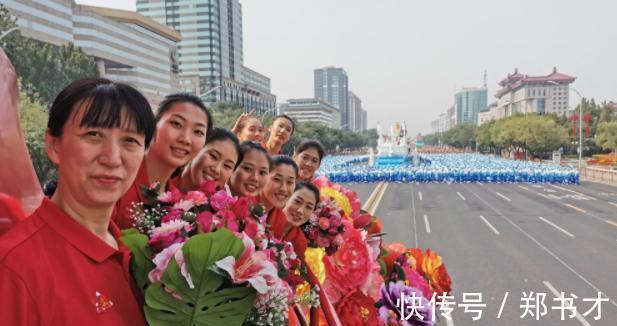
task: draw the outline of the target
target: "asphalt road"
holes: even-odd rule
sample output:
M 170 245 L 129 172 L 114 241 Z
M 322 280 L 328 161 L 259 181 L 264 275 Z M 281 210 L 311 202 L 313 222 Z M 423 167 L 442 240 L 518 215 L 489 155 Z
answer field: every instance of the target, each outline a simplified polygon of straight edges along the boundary
M 436 250 L 442 257 L 452 278 L 455 306 L 451 322 L 441 318 L 439 325 L 617 325 L 617 188 L 601 184 L 587 182 L 579 185 L 485 184 L 432 184 L 390 183 L 375 213 L 382 218 L 386 242 L 398 241 L 407 245 Z M 476 313 L 465 313 L 463 296 L 467 293 L 467 303 L 472 299 L 471 293 L 480 293 L 485 307 L 479 320 L 472 320 Z M 557 298 L 564 291 L 566 299 L 575 294 L 574 304 L 578 313 L 571 320 L 567 309 L 562 322 Z M 597 309 L 587 314 L 593 303 L 584 299 L 596 299 L 600 290 L 609 301 L 601 303 L 601 319 L 595 320 Z M 355 190 L 364 202 L 377 184 L 354 184 L 348 186 Z M 533 317 L 523 306 L 538 306 L 538 311 L 532 307 Z

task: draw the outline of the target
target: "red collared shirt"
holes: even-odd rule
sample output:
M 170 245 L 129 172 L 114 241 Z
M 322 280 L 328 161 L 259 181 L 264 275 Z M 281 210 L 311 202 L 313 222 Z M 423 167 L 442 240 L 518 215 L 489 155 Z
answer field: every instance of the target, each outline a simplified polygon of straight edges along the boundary
M 133 221 L 128 211 L 134 203 L 144 202 L 146 200 L 141 191 L 141 185 L 150 186 L 146 165 L 146 159 L 144 158 L 133 183 L 123 196 L 116 204 L 116 206 L 112 215 L 112 219 L 120 229 L 127 229 L 133 227 Z
M 141 296 L 129 272 L 130 251 L 118 240 L 120 234 L 119 229 L 111 222 L 109 230 L 118 242 L 120 248 L 116 250 L 74 220 L 48 199 L 44 199 L 40 207 L 30 216 L 15 226 L 0 239 L 0 325 L 145 325 Z
M 285 235 L 285 229 L 287 226 L 287 218 L 284 212 L 279 208 L 273 208 L 268 216 L 268 232 L 278 239 L 291 242 L 294 248 L 296 255 L 303 259 L 306 250 L 308 246 L 308 241 L 302 230 L 299 227 L 291 226 L 288 232 Z

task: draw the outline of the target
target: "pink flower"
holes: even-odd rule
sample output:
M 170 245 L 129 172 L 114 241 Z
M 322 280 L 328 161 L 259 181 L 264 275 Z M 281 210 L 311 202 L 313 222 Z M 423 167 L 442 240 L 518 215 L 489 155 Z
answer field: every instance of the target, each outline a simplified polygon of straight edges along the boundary
M 161 194 L 156 199 L 162 202 L 172 204 L 178 202 L 182 197 L 181 193 L 178 189 L 174 189 Z
M 169 262 L 172 257 L 177 251 L 181 249 L 185 242 L 179 242 L 171 245 L 163 250 L 154 257 L 152 261 L 156 266 L 148 275 L 149 280 L 153 283 L 155 282 L 159 282 L 164 272 L 167 268 Z
M 246 218 L 249 214 L 249 205 L 250 203 L 248 198 L 246 197 L 241 197 L 237 199 L 237 200 L 233 205 L 231 209 L 236 216 L 237 217 L 241 219 Z
M 173 207 L 175 209 L 179 209 L 183 211 L 188 211 L 194 207 L 195 205 L 195 203 L 193 201 L 184 199 L 181 199 L 181 200 L 175 203 Z
M 277 271 L 275 267 L 268 258 L 268 255 L 263 251 L 256 251 L 254 244 L 251 238 L 244 234 L 242 238 L 245 249 L 237 261 L 233 256 L 226 257 L 216 262 L 216 266 L 227 272 L 235 284 L 249 282 L 256 291 L 262 294 L 267 292 L 269 286 L 274 284 L 278 279 Z
M 184 242 L 188 236 L 188 234 L 192 229 L 191 225 L 187 222 L 183 220 L 174 220 L 164 223 L 159 227 L 155 228 L 152 232 L 148 244 L 154 252 L 159 252 L 175 243 Z
M 217 186 L 216 181 L 210 180 L 205 180 L 207 181 L 203 181 L 200 185 L 200 189 L 206 196 L 210 196 L 216 192 L 217 188 Z
M 326 248 L 330 246 L 330 242 L 328 238 L 322 237 L 318 237 L 317 240 L 317 244 L 319 247 Z
M 182 217 L 184 213 L 182 210 L 178 209 L 172 209 L 161 219 L 161 223 L 163 223 L 170 222 L 170 221 L 182 219 Z
M 243 231 L 244 232 L 252 239 L 253 239 L 257 236 L 259 229 L 258 231 L 258 227 L 257 223 L 251 220 L 247 220 L 246 223 L 245 227 Z
M 213 219 L 213 215 L 211 212 L 207 211 L 203 211 L 197 215 L 197 221 L 201 227 L 201 232 L 206 233 L 210 232 L 212 228 Z
M 237 223 L 236 218 L 232 211 L 231 211 L 227 209 L 222 209 L 224 210 L 219 210 L 216 214 L 220 219 L 219 225 L 216 226 L 219 227 L 225 227 L 229 229 L 234 232 L 235 232 L 239 231 L 239 227 Z
M 192 201 L 197 206 L 206 204 L 208 202 L 208 198 L 207 197 L 203 192 L 199 191 L 189 191 L 187 195 L 183 198 L 186 200 Z
M 217 211 L 227 207 L 229 205 L 233 204 L 235 201 L 235 199 L 224 191 L 220 190 L 222 191 L 218 191 L 211 197 L 210 202 L 211 206 Z
M 318 222 L 321 229 L 326 230 L 330 227 L 330 220 L 329 222 L 328 218 L 322 218 L 324 217 L 320 218 L 319 217 L 319 222 Z

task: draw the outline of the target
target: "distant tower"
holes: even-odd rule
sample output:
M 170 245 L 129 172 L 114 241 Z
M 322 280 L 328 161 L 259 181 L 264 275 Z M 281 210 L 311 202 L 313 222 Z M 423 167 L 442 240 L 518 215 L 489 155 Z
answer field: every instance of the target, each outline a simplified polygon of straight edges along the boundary
M 484 88 L 487 88 L 487 71 L 485 70 L 484 72 L 483 85 Z

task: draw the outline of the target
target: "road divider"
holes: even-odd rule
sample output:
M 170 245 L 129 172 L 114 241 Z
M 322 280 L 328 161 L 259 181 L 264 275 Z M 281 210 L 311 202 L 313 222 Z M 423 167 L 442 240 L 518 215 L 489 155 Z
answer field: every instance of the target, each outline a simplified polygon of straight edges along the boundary
M 554 223 L 548 220 L 541 216 L 540 215 L 539 219 L 553 227 L 562 232 L 568 236 L 574 238 L 574 235 L 560 227 Z
M 480 218 L 485 222 L 483 223 L 487 224 L 496 235 L 499 235 L 500 233 L 484 216 L 480 215 Z
M 377 208 L 389 184 L 385 182 L 380 182 L 375 188 L 363 206 L 362 209 L 368 212 L 369 214 L 374 215 Z
M 582 209 L 577 207 L 570 204 L 565 203 L 564 205 L 578 211 L 582 213 L 586 213 L 586 211 Z

